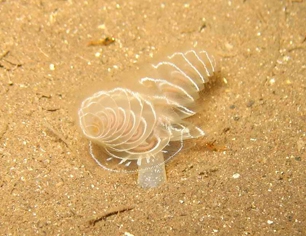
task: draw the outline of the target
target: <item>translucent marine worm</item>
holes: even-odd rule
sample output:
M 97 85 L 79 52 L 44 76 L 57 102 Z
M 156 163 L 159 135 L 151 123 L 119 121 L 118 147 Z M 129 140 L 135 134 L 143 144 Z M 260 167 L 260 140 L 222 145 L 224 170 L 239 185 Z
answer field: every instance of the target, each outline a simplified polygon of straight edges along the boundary
M 145 189 L 158 186 L 166 181 L 165 162 L 177 154 L 182 149 L 184 140 L 199 137 L 205 134 L 201 129 L 186 121 L 185 119 L 195 114 L 194 107 L 200 91 L 204 88 L 204 84 L 215 75 L 217 69 L 214 57 L 205 51 L 192 49 L 184 52 L 176 52 L 160 62 L 150 65 L 153 75 L 149 77 L 144 77 L 137 80 L 141 88 L 136 91 L 119 87 L 106 91 L 100 91 L 85 99 L 82 103 L 78 113 L 80 126 L 84 135 L 90 140 L 90 153 L 93 159 L 103 168 L 114 171 L 138 171 L 138 184 Z

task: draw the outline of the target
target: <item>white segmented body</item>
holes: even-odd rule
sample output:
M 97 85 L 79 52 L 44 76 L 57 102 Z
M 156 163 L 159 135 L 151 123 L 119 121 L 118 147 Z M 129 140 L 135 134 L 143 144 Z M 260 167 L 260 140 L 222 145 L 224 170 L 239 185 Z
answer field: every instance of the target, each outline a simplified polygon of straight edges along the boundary
M 183 119 L 196 114 L 192 109 L 199 92 L 203 89 L 204 85 L 216 71 L 216 64 L 214 58 L 204 51 L 189 50 L 185 52 L 177 52 L 168 57 L 167 60 L 151 65 L 156 75 L 139 79 L 139 84 L 150 93 L 132 91 L 126 88 L 115 88 L 111 90 L 98 92 L 84 100 L 79 111 L 79 122 L 84 135 L 103 149 L 107 156 L 103 158 L 94 153 L 92 144 L 90 144 L 90 152 L 97 163 L 104 168 L 116 171 L 122 170 L 131 171 L 139 168 L 141 172 L 138 176 L 147 176 L 145 182 L 139 177 L 139 183 L 144 187 L 150 187 L 158 185 L 165 180 L 165 172 L 162 180 L 153 179 L 160 172 L 164 172 L 164 163 L 179 152 L 183 146 L 183 140 L 203 136 L 205 132 Z M 148 174 L 147 168 L 155 171 Z M 148 181 L 157 182 L 148 185 Z M 172 141 L 180 141 L 174 145 Z

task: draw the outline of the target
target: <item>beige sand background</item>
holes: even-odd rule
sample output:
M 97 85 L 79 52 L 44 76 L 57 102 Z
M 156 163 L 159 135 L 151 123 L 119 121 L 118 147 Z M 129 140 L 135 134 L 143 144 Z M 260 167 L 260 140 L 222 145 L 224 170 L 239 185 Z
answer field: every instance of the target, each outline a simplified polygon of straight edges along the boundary
M 20 1 L 0 0 L 0 111 L 0 235 L 258 235 L 306 235 L 306 154 L 306 2 L 302 0 L 250 0 L 130 1 L 82 1 L 66 0 L 46 1 L 42 0 Z M 167 164 L 168 182 L 159 188 L 147 190 L 139 188 L 136 183 L 137 174 L 117 174 L 105 171 L 94 164 L 88 153 L 88 142 L 80 133 L 75 120 L 76 106 L 85 87 L 96 84 L 94 89 L 99 89 L 110 82 L 124 83 L 127 79 L 124 75 L 137 68 L 136 62 L 142 63 L 169 45 L 175 47 L 188 42 L 200 42 L 208 48 L 214 48 L 222 61 L 222 75 L 212 88 L 203 92 L 200 102 L 201 110 L 192 120 L 208 133 L 207 137 L 196 141 L 196 147 L 183 151 Z M 112 45 L 87 47 L 87 43 L 113 36 L 116 40 Z M 206 143 L 215 141 L 214 146 L 208 149 Z M 105 215 L 123 210 L 119 214 Z

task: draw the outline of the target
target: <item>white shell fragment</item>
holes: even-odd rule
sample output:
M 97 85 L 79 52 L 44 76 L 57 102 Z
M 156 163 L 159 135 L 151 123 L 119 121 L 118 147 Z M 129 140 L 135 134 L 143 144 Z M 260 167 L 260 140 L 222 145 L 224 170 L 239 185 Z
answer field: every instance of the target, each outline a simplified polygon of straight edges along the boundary
M 239 173 L 235 173 L 235 175 L 234 173 L 232 177 L 235 179 L 237 179 L 241 176 L 240 175 Z
M 90 152 L 95 161 L 103 168 L 115 171 L 139 171 L 138 183 L 143 187 L 148 188 L 158 186 L 166 180 L 164 162 L 179 153 L 183 146 L 183 140 L 204 136 L 204 131 L 183 119 L 195 114 L 193 108 L 199 92 L 203 89 L 204 85 L 216 72 L 216 61 L 205 51 L 197 51 L 192 49 L 184 52 L 177 52 L 167 57 L 167 59 L 151 65 L 152 76 L 144 77 L 139 79 L 139 88 L 136 92 L 126 88 L 119 87 L 106 91 L 100 91 L 85 99 L 82 103 L 78 113 L 80 125 L 84 135 L 91 140 L 90 147 Z

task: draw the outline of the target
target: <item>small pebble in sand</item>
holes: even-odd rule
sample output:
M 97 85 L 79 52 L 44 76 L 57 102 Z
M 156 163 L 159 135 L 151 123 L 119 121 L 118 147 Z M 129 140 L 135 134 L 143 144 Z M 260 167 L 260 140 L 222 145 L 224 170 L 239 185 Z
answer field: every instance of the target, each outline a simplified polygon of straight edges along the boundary
M 267 223 L 270 225 L 274 223 L 272 220 L 267 220 Z
M 50 64 L 49 67 L 50 70 L 53 71 L 55 70 L 55 65 L 54 64 Z
M 134 236 L 134 235 L 128 232 L 126 232 L 125 231 L 124 236 Z
M 235 179 L 239 178 L 240 176 L 240 174 L 239 173 L 235 173 L 232 177 Z
M 270 85 L 271 85 L 275 84 L 276 80 L 275 82 L 275 78 L 271 78 L 269 81 Z

